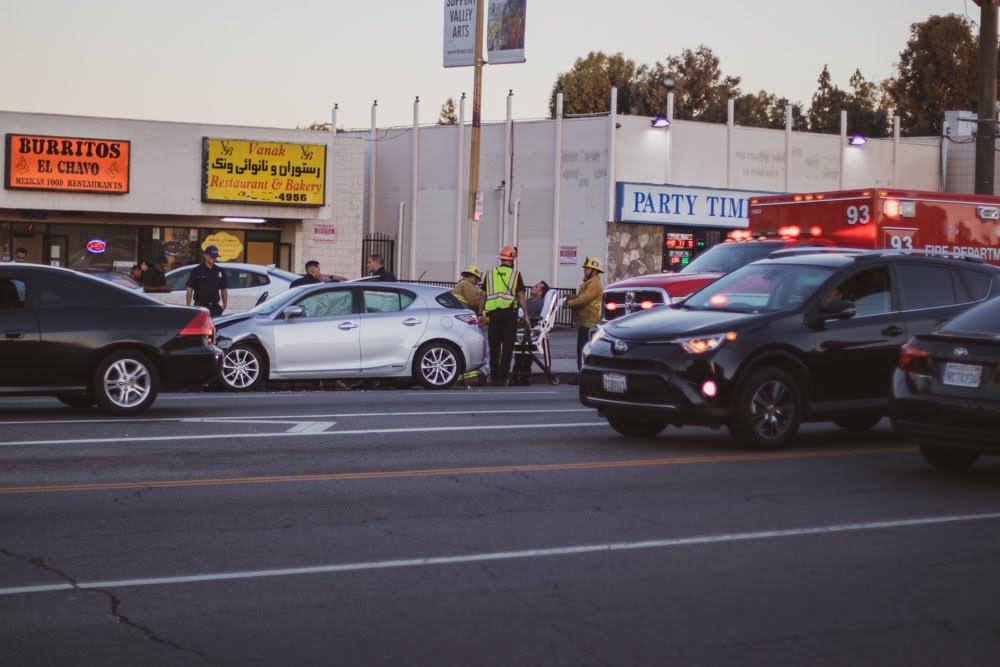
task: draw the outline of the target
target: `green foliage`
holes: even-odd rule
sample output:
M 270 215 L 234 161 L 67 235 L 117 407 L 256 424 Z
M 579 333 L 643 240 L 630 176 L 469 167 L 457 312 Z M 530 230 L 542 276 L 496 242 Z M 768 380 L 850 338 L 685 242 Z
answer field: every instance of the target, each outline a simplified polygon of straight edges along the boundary
M 945 110 L 976 110 L 977 84 L 979 64 L 978 39 L 973 33 L 971 24 L 966 18 L 953 14 L 944 16 L 931 16 L 926 22 L 911 24 L 910 37 L 897 65 L 897 75 L 884 85 L 886 95 L 900 117 L 901 133 L 911 136 L 939 135 Z
M 550 116 L 554 118 L 556 111 L 556 96 L 561 90 L 564 94 L 564 114 L 568 115 L 609 112 L 611 88 L 615 86 L 618 90 L 618 109 L 623 110 L 631 109 L 632 104 L 629 93 L 636 70 L 634 61 L 626 59 L 620 52 L 609 56 L 601 52 L 591 52 L 584 58 L 578 58 L 571 70 L 558 76 L 551 93 L 549 106 Z
M 456 104 L 453 97 L 449 97 L 442 106 L 441 109 L 438 122 L 439 125 L 458 125 L 458 119 L 456 111 Z
M 735 100 L 735 123 L 742 126 L 755 127 L 771 129 L 785 129 L 785 113 L 790 101 L 762 90 L 755 94 L 743 94 Z M 803 113 L 800 105 L 792 103 L 792 129 L 798 131 L 806 131 L 808 127 L 808 119 Z

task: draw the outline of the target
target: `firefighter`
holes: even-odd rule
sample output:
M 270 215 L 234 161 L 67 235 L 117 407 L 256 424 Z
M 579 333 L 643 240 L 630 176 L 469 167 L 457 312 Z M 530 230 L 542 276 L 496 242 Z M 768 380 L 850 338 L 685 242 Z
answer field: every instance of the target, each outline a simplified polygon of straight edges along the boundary
M 500 265 L 490 271 L 486 276 L 484 313 L 488 319 L 488 339 L 491 371 L 490 378 L 492 386 L 505 386 L 510 370 L 518 323 L 518 305 L 522 310 L 524 323 L 530 326 L 525 295 L 525 284 L 519 272 L 513 268 L 517 255 L 516 248 L 508 245 L 501 248 L 499 255 Z
M 482 271 L 473 265 L 469 265 L 466 269 L 461 272 L 461 278 L 453 288 L 452 292 L 465 307 L 479 315 L 483 312 L 483 291 L 480 287 L 479 284 L 482 279 Z
M 601 275 L 603 271 L 600 260 L 595 257 L 587 257 L 583 265 L 584 275 L 584 281 L 575 294 L 566 298 L 563 305 L 573 310 L 573 326 L 578 327 L 577 348 L 577 362 L 579 371 L 582 365 L 582 350 L 589 339 L 591 329 L 599 323 L 600 319 L 601 300 L 603 289 L 601 282 Z M 579 382 L 579 375 L 568 383 L 576 386 Z

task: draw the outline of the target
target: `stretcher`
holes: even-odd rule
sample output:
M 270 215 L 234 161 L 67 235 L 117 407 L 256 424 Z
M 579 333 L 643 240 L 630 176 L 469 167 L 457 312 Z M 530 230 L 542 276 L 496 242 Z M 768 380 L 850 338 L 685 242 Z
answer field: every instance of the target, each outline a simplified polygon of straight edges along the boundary
M 552 372 L 552 362 L 549 344 L 549 337 L 555 325 L 560 299 L 554 289 L 549 291 L 546 295 L 538 321 L 530 328 L 522 324 L 518 329 L 514 349 L 514 361 L 510 381 L 510 385 L 531 385 L 531 372 L 533 364 L 537 365 L 545 375 L 551 385 L 558 385 L 561 381 Z

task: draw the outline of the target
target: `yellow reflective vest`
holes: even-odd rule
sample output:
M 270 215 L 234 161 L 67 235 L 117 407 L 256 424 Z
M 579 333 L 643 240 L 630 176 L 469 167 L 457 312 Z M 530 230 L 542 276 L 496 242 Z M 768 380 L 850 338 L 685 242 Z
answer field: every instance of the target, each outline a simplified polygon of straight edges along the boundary
M 518 306 L 515 290 L 520 280 L 520 273 L 509 266 L 500 266 L 491 270 L 486 277 L 486 299 L 484 308 L 486 312 Z

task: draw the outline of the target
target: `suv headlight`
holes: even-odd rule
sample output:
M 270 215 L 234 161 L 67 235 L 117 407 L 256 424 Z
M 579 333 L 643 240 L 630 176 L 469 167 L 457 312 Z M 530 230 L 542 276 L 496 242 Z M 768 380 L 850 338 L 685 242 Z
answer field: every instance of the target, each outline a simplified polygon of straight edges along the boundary
M 722 345 L 724 341 L 734 341 L 738 338 L 736 332 L 731 332 L 679 339 L 672 340 L 671 343 L 679 345 L 687 352 L 691 354 L 702 354 L 716 349 Z
M 589 355 L 592 345 L 606 336 L 603 326 L 598 326 L 592 332 L 589 340 L 584 346 L 582 350 L 582 355 L 585 357 Z

